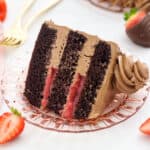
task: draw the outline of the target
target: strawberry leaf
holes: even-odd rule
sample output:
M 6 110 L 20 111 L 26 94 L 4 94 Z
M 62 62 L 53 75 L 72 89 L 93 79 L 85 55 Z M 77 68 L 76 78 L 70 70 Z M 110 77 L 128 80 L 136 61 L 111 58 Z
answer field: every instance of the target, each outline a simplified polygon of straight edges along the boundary
M 19 116 L 21 116 L 21 114 L 16 108 L 12 107 L 10 109 L 13 114 Z
M 138 10 L 137 8 L 132 8 L 129 12 L 125 12 L 124 15 L 124 20 L 126 21 L 130 19 L 131 17 L 132 16 L 136 14 Z

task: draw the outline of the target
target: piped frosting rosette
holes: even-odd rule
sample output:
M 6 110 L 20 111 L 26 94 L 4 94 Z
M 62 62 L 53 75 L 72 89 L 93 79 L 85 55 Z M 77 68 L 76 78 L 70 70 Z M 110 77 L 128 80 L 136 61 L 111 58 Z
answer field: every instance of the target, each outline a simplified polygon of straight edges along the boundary
M 134 61 L 133 57 L 124 55 L 125 54 L 122 54 L 118 56 L 118 61 L 115 67 L 114 74 L 113 86 L 120 92 L 129 94 L 133 93 L 137 91 L 145 85 L 147 80 L 148 80 L 149 76 L 149 71 L 147 66 L 145 65 L 147 64 L 142 63 L 139 61 Z

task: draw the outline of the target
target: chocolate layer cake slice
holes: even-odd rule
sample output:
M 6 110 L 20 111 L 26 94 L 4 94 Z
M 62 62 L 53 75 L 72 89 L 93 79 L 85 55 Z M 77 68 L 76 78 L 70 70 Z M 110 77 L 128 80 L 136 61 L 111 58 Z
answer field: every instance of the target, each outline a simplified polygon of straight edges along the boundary
M 122 78 L 122 70 L 117 70 L 123 62 L 129 62 L 128 57 L 124 57 L 124 55 L 120 52 L 119 48 L 115 43 L 111 42 L 107 42 L 98 38 L 97 36 L 93 36 L 79 31 L 74 31 L 66 27 L 56 25 L 52 22 L 45 22 L 42 27 L 35 45 L 29 67 L 28 75 L 27 76 L 24 94 L 28 101 L 33 105 L 42 109 L 48 109 L 53 112 L 62 117 L 68 119 L 82 119 L 95 118 L 103 113 L 104 109 L 113 99 L 117 91 L 118 92 L 129 91 L 129 93 L 133 93 L 130 91 L 136 91 L 143 86 L 148 77 L 148 72 L 146 66 L 145 69 L 146 75 L 140 72 L 138 67 L 144 65 L 141 63 L 131 63 L 134 68 L 129 70 L 134 70 L 135 75 L 132 72 L 132 76 L 139 76 L 135 80 L 131 85 L 126 84 Z M 129 73 L 124 72 L 123 76 L 126 79 Z M 125 91 L 126 87 L 130 90 Z M 139 86 L 136 86 L 138 82 Z M 119 87 L 121 84 L 121 88 Z

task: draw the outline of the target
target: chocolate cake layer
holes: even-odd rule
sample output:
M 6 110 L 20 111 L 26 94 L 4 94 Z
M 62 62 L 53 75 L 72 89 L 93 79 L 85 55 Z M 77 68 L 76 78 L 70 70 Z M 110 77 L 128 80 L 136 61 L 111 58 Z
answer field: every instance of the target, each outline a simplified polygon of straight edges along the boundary
M 99 42 L 99 38 L 96 36 L 89 35 L 83 32 L 79 32 L 87 38 L 87 40 L 84 45 L 84 46 L 80 55 L 80 60 L 79 58 L 78 64 L 76 68 L 76 71 L 71 85 L 69 89 L 69 94 L 68 92 L 67 100 L 64 106 L 64 108 L 62 114 L 61 114 L 63 118 L 70 119 L 74 118 L 74 112 L 76 108 L 76 104 L 78 103 L 81 93 L 84 87 L 84 84 L 88 70 L 91 61 L 91 57 L 94 55 L 95 49 L 95 44 L 96 46 Z
M 25 91 L 24 94 L 31 104 L 40 108 L 41 100 L 43 97 L 42 93 L 44 88 L 45 83 L 45 79 L 47 75 L 48 71 L 47 65 L 49 65 L 49 61 L 51 56 L 51 51 L 53 47 L 54 41 L 55 43 L 57 31 L 55 29 L 51 28 L 48 27 L 47 24 L 43 24 L 42 28 L 41 29 L 37 40 L 33 52 L 31 60 L 29 67 L 28 75 L 26 81 Z
M 89 69 L 87 73 L 86 80 L 84 87 L 82 92 L 78 103 L 76 107 L 76 110 L 74 116 L 77 119 L 83 119 L 88 118 L 88 116 L 91 111 L 92 106 L 94 103 L 97 96 L 97 89 L 98 91 L 101 87 L 101 85 L 105 76 L 105 73 L 107 69 L 109 62 L 109 61 L 111 57 L 111 49 L 110 45 L 103 41 L 101 41 L 96 45 L 95 50 L 95 52 L 93 56 L 91 57 L 91 61 Z
M 58 68 L 59 65 L 61 60 L 64 49 L 65 48 L 68 37 L 68 35 L 70 31 L 71 30 L 66 27 L 57 25 L 56 25 L 52 22 L 46 22 L 49 28 L 53 28 L 53 29 L 57 30 L 57 38 L 55 43 L 55 47 L 54 45 L 52 52 L 52 55 L 50 59 L 50 64 L 49 68 L 51 67 Z
M 41 108 L 43 109 L 47 107 L 48 102 L 48 98 L 51 93 L 51 90 L 53 86 L 53 82 L 56 76 L 56 75 L 58 68 L 59 65 L 61 60 L 64 49 L 67 41 L 68 35 L 70 31 L 67 27 L 64 27 L 56 25 L 52 22 L 47 21 L 46 24 L 47 24 L 49 28 L 53 28 L 53 29 L 57 30 L 57 38 L 54 45 L 52 50 L 51 52 L 51 56 L 49 61 L 50 63 L 50 65 L 46 66 L 49 68 L 45 83 L 45 85 L 43 91 L 43 98 L 41 102 Z
M 92 108 L 90 114 L 89 113 L 88 118 L 95 118 L 102 114 L 105 108 L 111 103 L 114 98 L 115 94 L 117 93 L 116 89 L 113 89 L 112 84 L 114 73 L 114 68 L 117 63 L 117 58 L 120 52 L 120 50 L 118 46 L 116 46 L 118 45 L 112 42 L 108 42 L 107 40 L 107 44 L 110 45 L 111 51 L 111 57 L 109 59 L 109 63 L 105 72 L 105 75 L 102 82 L 101 86 L 99 90 L 97 90 L 97 98 L 96 96 L 95 101 L 93 105 L 92 104 Z
M 64 50 L 58 69 L 58 73 L 57 71 L 56 77 L 53 83 L 53 87 L 51 91 L 51 96 L 50 94 L 49 99 L 48 108 L 58 114 L 60 113 L 60 110 L 62 110 L 65 103 L 66 103 L 66 99 L 68 94 L 70 85 L 71 85 L 76 68 L 78 60 L 80 55 L 80 51 L 82 50 L 83 46 L 86 41 L 86 37 L 85 37 L 79 33 L 78 32 L 70 31 L 68 37 L 66 45 L 64 49 Z

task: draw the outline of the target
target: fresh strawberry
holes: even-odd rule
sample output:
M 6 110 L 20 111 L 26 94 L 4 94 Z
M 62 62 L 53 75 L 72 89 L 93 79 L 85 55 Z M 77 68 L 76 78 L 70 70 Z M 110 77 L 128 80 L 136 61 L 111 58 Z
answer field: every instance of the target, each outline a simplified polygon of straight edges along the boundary
M 6 1 L 4 0 L 0 0 L 0 21 L 4 22 L 3 21 L 5 20 L 7 12 L 7 8 Z
M 136 25 L 140 23 L 144 18 L 146 16 L 146 12 L 142 11 L 137 11 L 137 9 L 131 9 L 130 12 L 126 12 L 124 18 L 126 21 L 126 30 L 128 30 L 132 28 Z
M 150 118 L 146 120 L 140 127 L 140 131 L 144 133 L 145 134 L 150 135 Z
M 5 113 L 0 116 L 0 144 L 3 144 L 8 142 L 14 139 L 19 136 L 22 131 L 23 131 L 25 125 L 25 121 L 24 120 L 22 116 L 21 118 L 21 114 L 16 110 L 17 109 L 11 108 L 12 113 L 8 112 Z

